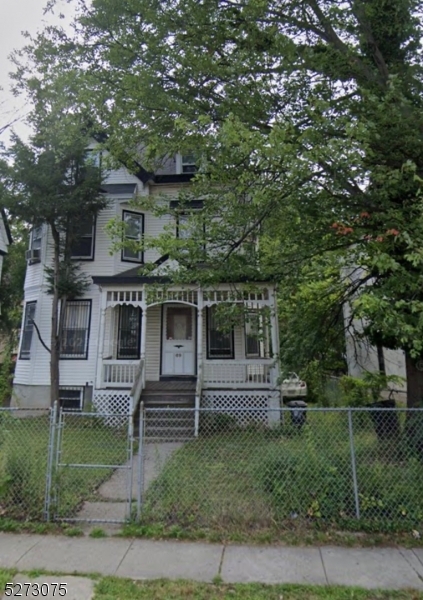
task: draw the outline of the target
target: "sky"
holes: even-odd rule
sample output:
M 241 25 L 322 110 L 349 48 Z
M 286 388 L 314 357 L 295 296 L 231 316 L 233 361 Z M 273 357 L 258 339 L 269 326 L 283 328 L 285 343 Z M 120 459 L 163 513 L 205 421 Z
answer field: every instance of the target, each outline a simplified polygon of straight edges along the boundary
M 8 57 L 13 50 L 25 46 L 26 40 L 22 35 L 22 31 L 29 31 L 32 35 L 49 23 L 58 23 L 60 11 L 64 14 L 68 20 L 73 11 L 72 7 L 63 0 L 59 0 L 58 5 L 54 15 L 43 15 L 46 0 L 0 0 L 0 87 L 4 89 L 0 93 L 0 128 L 13 117 L 20 117 L 20 121 L 14 125 L 15 131 L 22 137 L 27 137 L 30 131 L 24 123 L 24 117 L 28 109 L 23 100 L 14 98 L 10 90 L 9 72 L 14 69 Z M 10 133 L 6 132 L 0 137 L 1 141 L 7 144 Z M 66 21 L 61 20 L 62 25 Z

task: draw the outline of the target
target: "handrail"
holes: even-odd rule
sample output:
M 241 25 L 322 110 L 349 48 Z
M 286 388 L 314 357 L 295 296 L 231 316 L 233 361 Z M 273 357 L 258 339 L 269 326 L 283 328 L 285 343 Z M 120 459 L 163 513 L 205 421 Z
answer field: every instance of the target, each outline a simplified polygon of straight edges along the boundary
M 198 437 L 199 429 L 199 412 L 202 392 L 203 382 L 203 366 L 202 361 L 199 361 L 198 367 L 196 387 L 195 398 L 195 434 L 194 432 L 195 437 Z
M 134 415 L 140 401 L 142 391 L 145 386 L 145 382 L 144 361 L 142 358 L 139 363 L 138 367 L 132 387 L 130 392 L 130 396 L 132 400 L 132 414 Z

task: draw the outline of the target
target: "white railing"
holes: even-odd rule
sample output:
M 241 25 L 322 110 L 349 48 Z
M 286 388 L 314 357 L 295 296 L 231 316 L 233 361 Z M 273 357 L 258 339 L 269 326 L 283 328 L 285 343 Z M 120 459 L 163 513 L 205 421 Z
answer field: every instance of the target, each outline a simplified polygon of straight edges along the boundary
M 139 361 L 109 360 L 103 360 L 103 375 L 102 382 L 104 387 L 127 388 L 131 388 L 135 380 L 137 370 L 139 366 Z
M 203 368 L 203 388 L 217 388 L 224 386 L 231 388 L 243 387 L 244 388 L 270 388 L 272 383 L 271 373 L 274 363 L 273 359 L 251 359 L 247 360 L 240 360 L 214 361 L 204 362 Z

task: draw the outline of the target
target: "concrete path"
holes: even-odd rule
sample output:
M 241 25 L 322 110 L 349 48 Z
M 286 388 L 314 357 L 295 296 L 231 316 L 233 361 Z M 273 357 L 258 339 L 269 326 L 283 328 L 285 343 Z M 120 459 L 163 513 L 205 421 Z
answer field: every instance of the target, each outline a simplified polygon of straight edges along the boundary
M 244 546 L 147 540 L 74 538 L 57 536 L 21 535 L 0 533 L 0 568 L 16 568 L 22 571 L 42 569 L 65 574 L 97 573 L 131 578 L 135 580 L 164 578 L 173 579 L 187 579 L 210 582 L 219 575 L 226 583 L 262 582 L 271 584 L 288 583 L 355 586 L 367 588 L 397 589 L 410 588 L 423 591 L 423 549 L 385 548 L 364 549 L 335 547 Z
M 131 463 L 127 462 L 122 468 L 115 470 L 111 477 L 97 489 L 98 500 L 85 502 L 82 508 L 77 515 L 77 519 L 85 519 L 88 523 L 87 527 L 90 528 L 89 521 L 112 521 L 123 522 L 127 516 L 129 491 L 129 483 L 128 470 Z M 145 443 L 143 449 L 144 453 L 143 466 L 144 475 L 143 490 L 147 491 L 148 487 L 158 476 L 166 462 L 175 451 L 183 445 L 179 442 Z M 138 455 L 135 455 L 133 460 L 132 479 L 132 497 L 134 501 L 137 497 L 139 465 Z M 112 527 L 103 527 L 101 523 L 97 525 L 112 532 Z

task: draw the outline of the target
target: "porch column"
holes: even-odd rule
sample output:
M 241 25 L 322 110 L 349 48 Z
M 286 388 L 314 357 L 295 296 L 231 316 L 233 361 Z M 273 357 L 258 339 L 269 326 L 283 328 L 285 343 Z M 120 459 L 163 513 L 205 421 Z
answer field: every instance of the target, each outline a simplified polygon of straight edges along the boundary
M 203 355 L 203 292 L 201 288 L 198 292 L 197 320 L 197 372 L 201 371 L 202 367 Z
M 143 361 L 144 366 L 143 371 L 143 381 L 145 384 L 146 360 L 146 340 L 147 318 L 147 306 L 144 301 L 141 306 L 142 315 L 141 318 L 141 329 L 140 352 L 140 360 Z
M 107 307 L 107 293 L 100 288 L 100 314 L 98 336 L 98 349 L 97 360 L 96 375 L 95 388 L 100 390 L 103 386 L 103 362 L 104 348 L 105 326 L 105 319 Z

